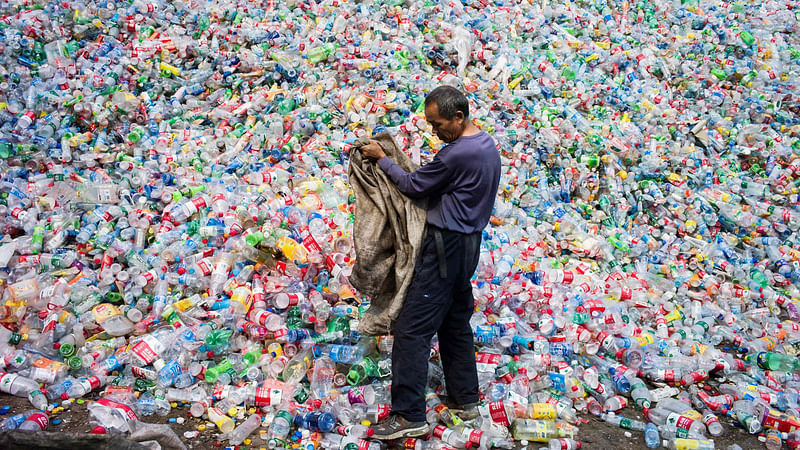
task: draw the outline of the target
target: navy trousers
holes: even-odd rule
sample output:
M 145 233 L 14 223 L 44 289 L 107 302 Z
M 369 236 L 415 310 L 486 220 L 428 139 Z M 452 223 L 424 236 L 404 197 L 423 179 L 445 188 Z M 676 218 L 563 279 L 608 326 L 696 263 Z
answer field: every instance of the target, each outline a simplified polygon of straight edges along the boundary
M 466 234 L 435 228 L 429 225 L 402 310 L 395 324 L 392 357 L 392 412 L 412 422 L 425 421 L 425 396 L 431 341 L 434 333 L 438 333 L 441 360 L 444 372 L 448 396 L 452 403 L 461 405 L 476 402 L 479 398 L 473 335 L 469 322 L 474 309 L 474 301 L 470 280 L 477 266 L 480 248 L 481 232 Z

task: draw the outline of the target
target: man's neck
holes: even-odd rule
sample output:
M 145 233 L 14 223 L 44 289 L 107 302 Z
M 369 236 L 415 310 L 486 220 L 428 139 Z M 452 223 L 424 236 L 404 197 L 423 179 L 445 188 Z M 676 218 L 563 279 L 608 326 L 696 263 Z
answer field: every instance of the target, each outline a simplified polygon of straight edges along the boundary
M 469 121 L 467 125 L 461 135 L 462 137 L 465 136 L 472 136 L 477 134 L 481 132 L 479 128 L 474 125 L 472 121 Z

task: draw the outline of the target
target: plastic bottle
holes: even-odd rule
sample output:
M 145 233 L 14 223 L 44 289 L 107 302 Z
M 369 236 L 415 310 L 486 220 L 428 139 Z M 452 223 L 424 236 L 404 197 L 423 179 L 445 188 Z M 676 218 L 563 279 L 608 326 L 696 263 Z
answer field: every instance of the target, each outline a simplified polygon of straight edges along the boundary
M 294 420 L 292 415 L 287 411 L 281 410 L 276 413 L 270 426 L 269 431 L 269 436 L 270 438 L 268 443 L 271 449 L 282 445 L 285 441 L 286 437 L 290 432 L 290 428 Z
M 8 431 L 16 429 L 20 427 L 28 418 L 34 414 L 39 413 L 39 410 L 30 410 L 25 412 L 8 417 L 3 420 L 0 424 L 0 430 L 4 431 Z
M 228 440 L 233 445 L 238 445 L 244 441 L 248 436 L 260 426 L 262 418 L 260 414 L 253 414 L 240 424 L 228 434 Z
M 762 422 L 761 418 L 755 416 L 755 407 L 752 401 L 748 400 L 737 400 L 732 406 L 732 410 L 740 424 L 750 433 L 753 434 L 758 433 L 762 428 Z
M 70 386 L 70 387 L 66 392 L 67 396 L 71 398 L 80 398 L 99 388 L 105 384 L 103 380 L 95 376 L 89 377 L 82 377 Z
M 0 372 L 0 391 L 19 397 L 28 397 L 30 393 L 39 390 L 39 384 L 32 380 L 16 374 L 12 374 L 4 372 Z M 37 407 L 37 404 L 32 406 Z
M 515 440 L 525 440 L 537 442 L 547 442 L 552 439 L 557 439 L 561 437 L 568 437 L 569 429 L 559 428 L 555 422 L 549 421 L 543 421 L 528 419 L 516 419 L 513 424 L 512 434 Z
M 647 419 L 659 426 L 662 432 L 670 431 L 676 433 L 677 436 L 686 435 L 683 437 L 704 438 L 706 430 L 701 421 L 692 418 L 686 415 L 661 408 L 654 408 L 647 411 Z
M 645 428 L 645 443 L 648 448 L 659 448 L 661 445 L 661 440 L 659 434 L 658 428 L 653 422 L 648 422 Z
M 431 431 L 432 436 L 456 448 L 464 448 L 467 442 L 466 438 L 458 432 L 443 425 L 439 424 L 434 426 Z
M 599 416 L 604 421 L 610 424 L 615 425 L 621 428 L 634 430 L 639 431 L 646 431 L 646 424 L 643 422 L 623 417 L 604 413 Z
M 432 412 L 434 420 L 430 420 L 431 423 L 440 420 L 448 427 L 454 427 L 456 418 L 454 414 L 450 411 L 448 407 L 442 403 L 438 396 L 433 392 L 426 392 L 426 402 L 427 406 Z
M 47 413 L 43 412 L 37 411 L 26 418 L 24 422 L 18 427 L 19 430 L 38 431 L 45 431 L 49 424 L 49 418 Z
M 793 373 L 800 369 L 800 362 L 797 357 L 771 352 L 759 352 L 754 358 L 750 355 L 747 355 L 745 359 L 748 361 L 755 362 L 760 367 L 766 370 L 780 371 Z
M 218 408 L 213 407 L 208 409 L 208 415 L 209 419 L 213 422 L 222 433 L 229 433 L 233 430 L 235 426 L 235 422 L 222 411 Z
M 294 417 L 294 424 L 314 432 L 329 432 L 333 430 L 335 425 L 335 419 L 330 413 L 315 411 L 314 411 L 303 414 L 299 414 Z

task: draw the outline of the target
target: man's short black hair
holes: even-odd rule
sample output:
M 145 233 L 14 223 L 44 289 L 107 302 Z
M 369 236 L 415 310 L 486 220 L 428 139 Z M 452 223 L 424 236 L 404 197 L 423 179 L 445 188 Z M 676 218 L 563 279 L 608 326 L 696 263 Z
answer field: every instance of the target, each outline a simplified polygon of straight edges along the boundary
M 469 104 L 467 98 L 460 90 L 448 85 L 444 85 L 436 88 L 427 95 L 425 99 L 425 106 L 435 103 L 438 108 L 439 115 L 448 120 L 453 118 L 457 111 L 461 111 L 465 119 L 469 118 Z

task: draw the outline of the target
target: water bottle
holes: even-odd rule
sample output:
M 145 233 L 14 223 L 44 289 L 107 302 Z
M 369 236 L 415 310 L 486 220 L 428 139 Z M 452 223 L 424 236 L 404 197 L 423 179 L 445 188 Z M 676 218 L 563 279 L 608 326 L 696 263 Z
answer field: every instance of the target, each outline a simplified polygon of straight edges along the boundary
M 299 414 L 294 417 L 294 424 L 298 426 L 309 430 L 313 432 L 329 432 L 333 430 L 336 420 L 330 413 L 317 411 L 313 411 L 303 414 Z
M 646 424 L 645 433 L 645 443 L 648 448 L 659 448 L 661 445 L 661 440 L 659 434 L 658 427 L 654 423 L 650 422 Z

